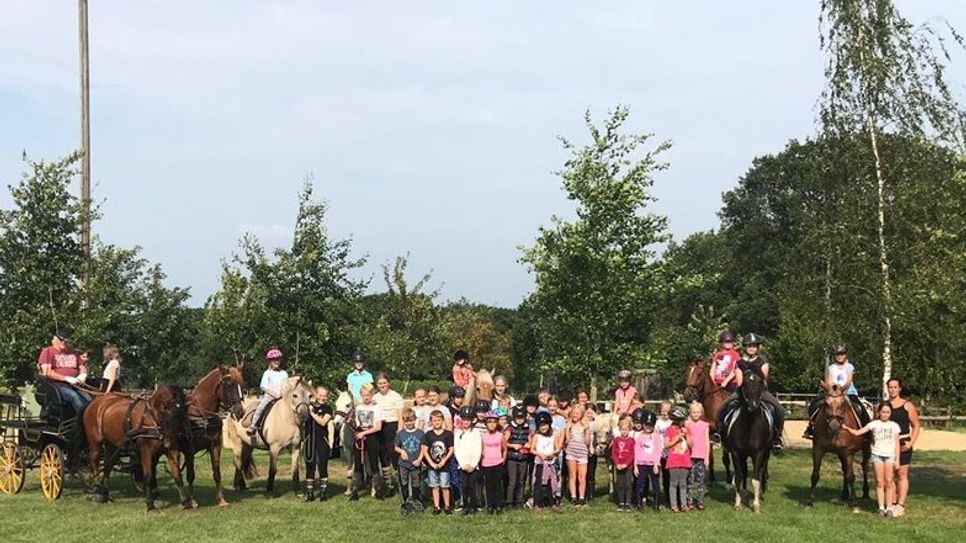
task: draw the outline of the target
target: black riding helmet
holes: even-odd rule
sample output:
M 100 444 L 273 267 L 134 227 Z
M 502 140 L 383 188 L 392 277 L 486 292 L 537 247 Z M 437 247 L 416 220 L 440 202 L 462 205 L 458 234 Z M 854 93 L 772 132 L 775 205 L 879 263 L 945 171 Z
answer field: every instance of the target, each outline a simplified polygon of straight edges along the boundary
M 477 413 L 482 412 L 486 412 L 490 410 L 490 402 L 484 400 L 480 400 L 476 402 L 475 410 Z
M 538 427 L 542 425 L 552 425 L 552 417 L 549 413 L 545 412 L 539 412 L 536 417 L 536 423 Z
M 366 363 L 367 359 L 365 352 L 360 349 L 356 349 L 350 356 L 351 361 L 355 363 L 356 362 L 361 362 Z
M 837 343 L 836 345 L 835 343 L 833 350 L 834 354 L 838 355 L 839 354 L 847 354 L 847 347 L 845 343 Z
M 450 389 L 449 394 L 450 397 L 465 397 L 466 392 L 463 388 L 458 386 L 455 386 Z
M 523 406 L 526 407 L 539 407 L 539 400 L 536 395 L 530 394 L 525 396 L 523 400 Z
M 723 331 L 718 337 L 718 343 L 732 342 L 733 344 L 735 338 L 733 333 L 729 331 Z
M 656 424 L 657 418 L 655 414 L 649 411 L 645 411 L 642 418 L 642 422 L 644 426 L 653 426 Z
M 762 342 L 762 338 L 754 333 L 748 333 L 744 338 L 742 342 L 743 346 L 759 346 Z
M 645 412 L 644 408 L 638 408 L 633 410 L 631 414 L 632 422 L 636 424 L 637 423 L 642 423 L 644 418 Z
M 511 411 L 511 415 L 513 419 L 524 418 L 526 417 L 526 411 L 524 407 L 519 405 L 513 407 Z
M 475 416 L 474 409 L 469 406 L 464 406 L 459 410 L 459 415 L 462 419 L 467 421 L 472 420 Z

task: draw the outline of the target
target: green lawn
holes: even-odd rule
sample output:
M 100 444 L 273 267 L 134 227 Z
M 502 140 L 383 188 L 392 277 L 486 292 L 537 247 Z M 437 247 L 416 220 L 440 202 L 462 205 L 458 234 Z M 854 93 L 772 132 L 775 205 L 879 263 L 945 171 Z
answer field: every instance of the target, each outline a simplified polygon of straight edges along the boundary
M 148 517 L 142 502 L 122 474 L 115 479 L 113 503 L 94 506 L 77 482 L 71 482 L 59 502 L 48 504 L 40 495 L 36 474 L 30 473 L 23 493 L 14 497 L 0 496 L 0 541 L 228 541 L 338 541 L 382 541 L 392 537 L 409 542 L 429 541 L 436 543 L 453 539 L 539 542 L 555 540 L 565 543 L 580 541 L 766 541 L 777 542 L 800 541 L 966 541 L 966 453 L 918 453 L 907 516 L 897 519 L 876 518 L 874 501 L 862 501 L 864 512 L 856 514 L 837 501 L 841 481 L 829 457 L 820 484 L 819 503 L 811 510 L 800 505 L 808 493 L 810 462 L 807 451 L 792 451 L 772 461 L 772 484 L 760 515 L 731 509 L 733 495 L 719 484 L 712 490 L 707 512 L 699 513 L 618 513 L 603 499 L 584 510 L 565 508 L 563 514 L 514 512 L 498 517 L 436 517 L 428 515 L 404 519 L 399 515 L 398 498 L 379 503 L 368 498 L 351 504 L 341 496 L 345 481 L 338 477 L 333 486 L 338 496 L 328 502 L 306 504 L 297 500 L 283 478 L 281 498 L 268 501 L 261 492 L 265 482 L 256 480 L 252 494 L 241 496 L 229 491 L 230 507 L 222 511 L 212 506 L 212 489 L 205 459 L 198 494 L 203 507 L 195 512 L 183 512 L 173 503 L 177 496 L 169 477 L 162 478 L 162 515 Z M 263 474 L 267 465 L 262 458 L 259 464 Z M 233 467 L 224 476 L 230 481 Z

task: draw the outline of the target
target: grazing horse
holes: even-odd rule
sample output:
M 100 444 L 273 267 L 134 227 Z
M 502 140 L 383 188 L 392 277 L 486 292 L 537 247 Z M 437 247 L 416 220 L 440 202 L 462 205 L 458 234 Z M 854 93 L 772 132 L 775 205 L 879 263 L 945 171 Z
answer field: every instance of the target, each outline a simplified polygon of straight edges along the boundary
M 710 432 L 713 434 L 719 431 L 717 427 L 720 409 L 731 395 L 713 380 L 709 363 L 704 360 L 699 360 L 689 366 L 683 398 L 688 402 L 697 401 L 703 405 L 704 411 L 704 419 L 709 425 Z M 726 473 L 726 484 L 730 486 L 733 482 L 730 456 L 727 450 L 722 447 L 722 460 Z M 712 485 L 715 481 L 713 444 L 709 444 L 709 479 Z
M 107 394 L 96 397 L 84 412 L 83 423 L 88 449 L 91 472 L 99 475 L 94 499 L 101 504 L 109 501 L 108 481 L 113 465 L 122 449 L 132 447 L 137 453 L 145 489 L 145 502 L 149 513 L 157 513 L 154 503 L 157 493 L 157 464 L 162 454 L 166 455 L 169 469 L 173 475 L 183 507 L 188 509 L 196 506 L 189 489 L 182 483 L 180 454 L 193 455 L 191 450 L 186 405 L 187 399 L 180 387 L 164 386 L 157 389 L 150 397 L 113 394 Z M 102 449 L 105 454 L 102 471 L 100 470 Z
M 591 430 L 595 446 L 595 453 L 599 461 L 602 457 L 607 467 L 608 475 L 608 494 L 613 496 L 616 479 L 616 473 L 612 462 L 610 447 L 618 425 L 619 415 L 615 413 L 601 413 L 596 416 L 591 424 Z
M 820 469 L 824 455 L 829 452 L 835 453 L 839 458 L 843 475 L 842 501 L 847 501 L 854 511 L 858 508 L 855 490 L 854 458 L 857 452 L 862 451 L 863 489 L 863 498 L 869 498 L 868 470 L 871 453 L 871 446 L 867 435 L 855 436 L 844 430 L 844 426 L 860 428 L 859 420 L 843 390 L 837 385 L 828 388 L 824 382 L 820 384 L 826 392 L 825 402 L 815 416 L 812 449 L 813 470 L 811 476 L 811 491 L 806 505 L 813 506 L 815 499 L 815 489 L 820 477 Z
M 282 395 L 274 407 L 263 415 L 262 430 L 252 435 L 248 435 L 246 425 L 242 423 L 256 409 L 259 399 L 252 399 L 245 403 L 245 411 L 246 415 L 244 419 L 229 418 L 226 422 L 228 445 L 233 451 L 235 468 L 234 487 L 241 492 L 247 490 L 246 477 L 251 478 L 253 473 L 252 454 L 254 449 L 268 450 L 270 454 L 270 464 L 266 491 L 269 497 L 274 497 L 274 483 L 277 470 L 278 456 L 283 449 L 288 449 L 291 456 L 291 465 L 294 492 L 299 493 L 299 471 L 303 424 L 309 419 L 310 403 L 312 396 L 311 387 L 299 377 L 290 377 L 283 388 Z
M 475 373 L 475 375 L 470 381 L 466 390 L 464 405 L 468 405 L 473 406 L 478 400 L 492 401 L 494 388 L 493 371 L 482 369 Z
M 222 413 L 227 411 L 239 419 L 243 416 L 242 374 L 240 368 L 221 365 L 212 370 L 202 377 L 188 397 L 187 410 L 192 429 L 191 438 L 194 451 L 208 451 L 215 485 L 215 497 L 218 507 L 228 506 L 224 496 L 220 466 L 223 444 Z M 186 477 L 189 491 L 193 496 L 193 485 L 195 477 L 194 455 L 186 457 Z
M 765 382 L 759 375 L 749 372 L 738 392 L 739 402 L 733 413 L 727 415 L 725 421 L 727 427 L 722 429 L 724 446 L 731 454 L 735 469 L 735 509 L 742 509 L 742 496 L 747 493 L 747 481 L 749 474 L 747 461 L 751 457 L 754 495 L 752 506 L 754 512 L 759 513 L 761 509 L 761 496 L 767 486 L 768 464 L 772 447 L 771 442 L 773 434 L 772 425 L 779 422 L 767 411 L 767 407 L 761 399 L 765 389 Z M 777 428 L 778 433 L 783 429 Z

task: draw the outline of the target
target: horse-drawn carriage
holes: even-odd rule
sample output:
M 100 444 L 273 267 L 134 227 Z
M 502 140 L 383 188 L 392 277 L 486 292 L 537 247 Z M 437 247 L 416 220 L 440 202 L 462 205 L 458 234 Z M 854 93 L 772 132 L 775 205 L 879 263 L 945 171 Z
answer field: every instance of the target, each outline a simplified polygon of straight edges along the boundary
M 40 407 L 39 413 L 33 414 L 27 409 L 25 399 L 19 395 L 9 394 L 0 395 L 0 493 L 17 494 L 22 490 L 28 470 L 36 469 L 39 475 L 41 491 L 48 501 L 57 500 L 61 495 L 66 475 L 76 476 L 89 486 L 93 481 L 93 475 L 90 471 L 88 453 L 81 419 L 64 401 L 59 388 L 45 379 L 39 377 L 35 382 L 34 396 Z M 136 481 L 140 474 L 131 449 L 119 451 L 116 464 L 119 470 L 135 474 Z

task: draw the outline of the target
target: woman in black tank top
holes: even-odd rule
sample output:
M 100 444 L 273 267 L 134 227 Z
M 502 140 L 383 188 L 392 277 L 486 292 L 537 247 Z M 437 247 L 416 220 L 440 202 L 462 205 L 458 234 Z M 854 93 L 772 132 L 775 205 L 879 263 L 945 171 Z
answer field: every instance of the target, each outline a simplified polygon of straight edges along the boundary
M 901 397 L 902 389 L 901 379 L 893 378 L 887 384 L 887 389 L 892 412 L 890 419 L 900 427 L 900 456 L 899 461 L 896 465 L 896 503 L 892 509 L 894 515 L 902 515 L 909 488 L 908 472 L 912 457 L 914 445 L 919 435 L 921 427 L 918 414 L 914 404 Z

